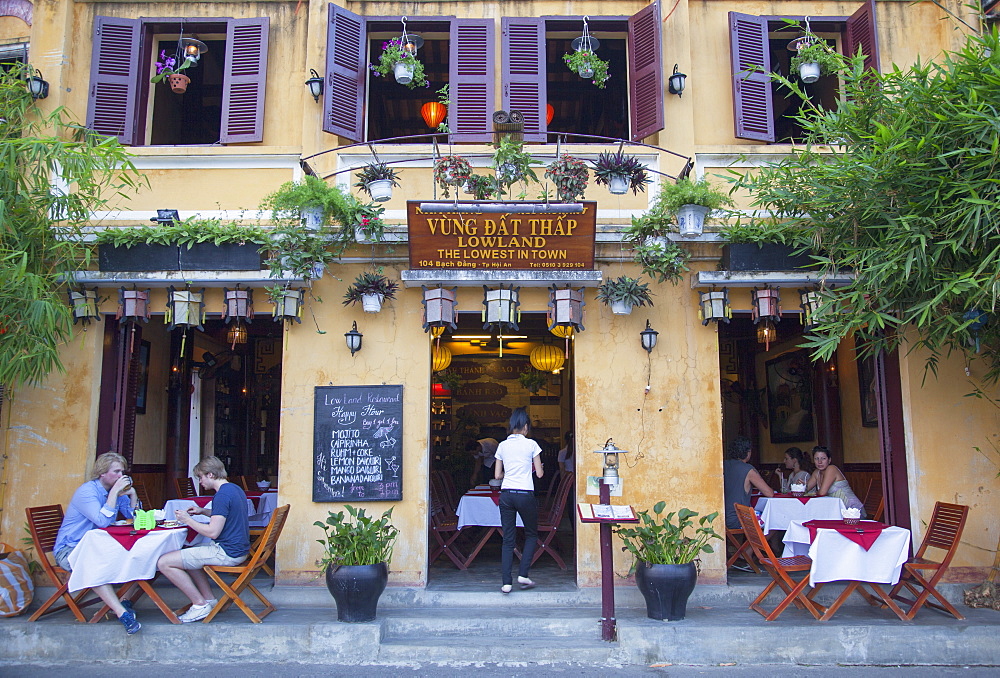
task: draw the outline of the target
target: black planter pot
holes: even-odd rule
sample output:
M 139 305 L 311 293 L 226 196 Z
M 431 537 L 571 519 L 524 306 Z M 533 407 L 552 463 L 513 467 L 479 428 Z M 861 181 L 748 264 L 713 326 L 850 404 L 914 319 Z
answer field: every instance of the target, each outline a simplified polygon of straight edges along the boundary
M 261 270 L 261 257 L 258 244 L 252 243 L 225 243 L 217 245 L 213 243 L 196 243 L 189 248 L 185 246 L 180 246 L 180 270 L 250 270 L 257 271 Z
M 677 621 L 685 618 L 687 601 L 696 584 L 697 572 L 694 562 L 680 565 L 652 564 L 641 562 L 637 564 L 635 575 L 636 583 L 646 602 L 648 618 L 662 620 Z
M 375 619 L 378 601 L 387 584 L 389 570 L 385 562 L 371 565 L 328 567 L 326 571 L 326 583 L 329 591 L 336 601 L 338 620 L 344 622 L 367 622 Z
M 180 270 L 180 263 L 178 247 L 173 245 L 140 244 L 130 247 L 123 247 L 101 244 L 98 248 L 98 258 L 99 270 L 103 272 L 122 271 L 156 271 L 160 270 L 173 271 Z
M 791 271 L 813 267 L 814 263 L 808 254 L 793 256 L 794 247 L 773 243 L 731 243 L 724 246 L 722 258 L 722 269 L 729 271 Z

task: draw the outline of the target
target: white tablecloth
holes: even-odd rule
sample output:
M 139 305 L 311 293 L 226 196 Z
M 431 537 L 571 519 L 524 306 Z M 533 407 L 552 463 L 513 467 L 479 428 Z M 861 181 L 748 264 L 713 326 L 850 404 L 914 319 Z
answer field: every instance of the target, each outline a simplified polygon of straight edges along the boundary
M 805 522 L 813 519 L 838 520 L 842 518 L 841 509 L 845 508 L 841 499 L 833 497 L 814 497 L 805 503 L 794 497 L 774 498 L 769 498 L 760 497 L 755 508 L 761 513 L 761 517 L 764 524 L 763 531 L 766 535 L 770 530 L 787 530 L 791 521 Z
M 465 494 L 460 500 L 456 512 L 458 516 L 458 527 L 474 526 L 501 527 L 499 506 L 495 504 L 490 496 L 476 496 Z M 523 527 L 523 523 L 518 515 L 516 521 L 516 526 Z
M 155 576 L 157 559 L 164 553 L 180 549 L 183 545 L 187 534 L 187 528 L 156 530 L 139 539 L 129 551 L 103 529 L 89 530 L 69 555 L 69 562 L 72 569 L 69 581 L 69 591 L 73 592 L 86 588 L 112 583 L 121 583 L 143 579 L 151 579 Z
M 252 508 L 253 502 L 248 499 L 251 504 L 251 512 L 249 516 L 249 523 L 251 527 L 266 527 L 270 520 L 272 513 L 276 509 L 278 495 L 277 491 L 268 491 L 261 495 L 260 500 L 259 509 Z
M 833 529 L 818 529 L 816 539 L 809 544 L 809 529 L 799 521 L 791 521 L 784 538 L 785 545 L 784 556 L 807 554 L 813 561 L 810 577 L 810 586 L 823 582 L 840 581 L 855 581 L 894 584 L 899 580 L 902 565 L 908 558 L 911 531 L 893 526 L 886 528 L 867 551 L 862 547 Z

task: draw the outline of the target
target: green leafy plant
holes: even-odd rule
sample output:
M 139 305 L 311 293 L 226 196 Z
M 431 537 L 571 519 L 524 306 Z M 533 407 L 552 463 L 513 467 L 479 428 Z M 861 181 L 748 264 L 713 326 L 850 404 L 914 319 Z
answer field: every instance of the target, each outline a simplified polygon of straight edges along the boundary
M 556 188 L 559 199 L 567 202 L 571 202 L 583 197 L 589 180 L 589 171 L 585 162 L 568 154 L 565 154 L 548 165 L 544 176 L 552 181 Z
M 624 302 L 634 306 L 653 305 L 647 283 L 641 283 L 638 279 L 627 276 L 621 276 L 616 279 L 609 279 L 598 285 L 596 298 L 609 306 L 614 302 Z
M 155 75 L 150 79 L 151 83 L 156 84 L 168 78 L 172 75 L 177 74 L 190 67 L 194 64 L 194 60 L 185 58 L 181 60 L 181 62 L 178 66 L 178 59 L 177 55 L 168 56 L 165 50 L 161 50 L 160 60 L 155 63 L 157 71 Z
M 683 564 L 693 562 L 702 553 L 713 553 L 715 549 L 709 544 L 712 539 L 723 539 L 711 526 L 718 517 L 718 511 L 697 519 L 697 528 L 694 520 L 700 514 L 683 507 L 677 513 L 672 512 L 660 519 L 667 503 L 661 500 L 653 508 L 654 518 L 646 511 L 639 511 L 639 524 L 616 526 L 614 531 L 623 541 L 622 550 L 631 553 L 635 559 L 629 572 L 634 572 L 637 562 L 651 564 Z M 690 533 L 691 528 L 696 528 Z
M 438 96 L 438 102 L 447 107 L 451 106 L 449 85 L 445 84 L 436 92 Z M 450 128 L 447 122 L 447 115 L 438 125 L 436 129 L 439 132 L 446 133 L 450 133 Z
M 518 375 L 518 380 L 521 386 L 533 394 L 548 383 L 548 378 L 546 374 L 536 369 L 530 368 Z
M 330 239 L 325 235 L 308 230 L 297 224 L 280 225 L 271 232 L 269 242 L 264 248 L 271 254 L 267 264 L 272 277 L 279 277 L 289 274 L 307 279 L 317 278 L 324 268 L 337 258 L 337 253 L 330 248 Z
M 313 524 L 323 530 L 324 538 L 316 540 L 324 547 L 324 555 L 316 564 L 323 570 L 333 567 L 387 563 L 391 561 L 394 545 L 400 531 L 391 522 L 392 508 L 385 511 L 379 519 L 369 516 L 363 508 L 359 509 L 349 505 L 345 505 L 348 516 L 342 511 L 335 513 L 331 510 L 325 522 L 318 521 Z
M 529 181 L 537 183 L 538 179 L 531 166 L 541 165 L 540 161 L 535 160 L 531 155 L 523 150 L 523 141 L 516 139 L 511 134 L 504 134 L 496 144 L 491 166 L 496 171 L 496 185 L 498 194 L 508 190 L 514 183 L 521 182 L 526 185 Z
M 687 251 L 676 242 L 663 238 L 652 238 L 635 245 L 635 259 L 642 267 L 642 272 L 659 283 L 669 281 L 674 284 L 680 281 L 684 273 L 689 271 L 688 261 L 690 257 Z
M 300 220 L 303 210 L 316 209 L 322 210 L 322 223 L 326 225 L 339 208 L 343 208 L 344 194 L 338 186 L 328 184 L 317 176 L 307 175 L 301 181 L 284 183 L 275 191 L 266 196 L 261 204 L 262 209 L 271 211 L 273 222 L 286 221 L 290 219 Z
M 233 244 L 254 243 L 261 245 L 269 242 L 269 235 L 262 228 L 235 223 L 224 223 L 220 220 L 190 217 L 184 220 L 167 225 L 119 227 L 105 229 L 95 236 L 94 243 L 121 247 L 131 247 L 143 244 L 190 246 L 201 243 L 224 244 Z
M 793 72 L 798 72 L 799 67 L 805 63 L 818 63 L 821 75 L 829 75 L 838 73 L 846 67 L 846 60 L 839 54 L 823 39 L 810 33 L 798 40 L 798 47 L 796 55 L 790 60 L 790 67 Z
M 686 178 L 673 183 L 667 183 L 662 186 L 656 200 L 659 210 L 665 215 L 674 218 L 682 206 L 690 204 L 707 207 L 711 212 L 733 204 L 728 193 L 715 187 L 705 178 L 695 181 Z
M 395 37 L 383 43 L 378 65 L 368 64 L 373 73 L 379 76 L 386 76 L 393 71 L 396 64 L 401 63 L 409 65 L 413 68 L 412 81 L 404 85 L 411 89 L 418 87 L 428 87 L 429 83 L 426 78 L 423 64 L 416 58 L 415 51 L 409 51 L 405 49 L 401 37 Z
M 594 52 L 587 50 L 579 50 L 564 54 L 563 59 L 569 70 L 583 77 L 583 75 L 579 73 L 581 69 L 593 71 L 592 81 L 598 88 L 605 89 L 605 84 L 609 77 L 608 71 L 609 63 L 599 58 Z
M 379 294 L 386 300 L 393 300 L 398 289 L 398 283 L 392 280 L 378 272 L 363 272 L 356 277 L 353 283 L 349 285 L 344 295 L 344 306 L 350 305 L 361 301 L 362 296 L 368 294 Z
M 494 178 L 485 175 L 471 174 L 467 179 L 464 186 L 465 190 L 473 195 L 476 200 L 486 200 L 497 193 L 498 189 Z
M 368 184 L 374 181 L 387 180 L 391 182 L 394 187 L 399 187 L 399 172 L 385 163 L 380 162 L 367 164 L 359 171 L 354 176 L 359 180 L 354 186 L 367 189 Z
M 595 177 L 595 182 L 599 185 L 610 185 L 612 175 L 624 177 L 633 193 L 637 195 L 641 191 L 645 192 L 645 185 L 650 182 L 644 165 L 634 156 L 619 151 L 615 153 L 607 152 L 600 153 L 596 161 L 591 161 Z
M 443 195 L 448 198 L 450 187 L 463 185 L 472 174 L 472 167 L 466 159 L 459 155 L 446 155 L 435 161 L 433 175 L 436 182 L 443 190 Z
M 451 391 L 455 391 L 461 383 L 461 378 L 457 371 L 450 369 L 448 369 L 435 373 L 434 379 Z

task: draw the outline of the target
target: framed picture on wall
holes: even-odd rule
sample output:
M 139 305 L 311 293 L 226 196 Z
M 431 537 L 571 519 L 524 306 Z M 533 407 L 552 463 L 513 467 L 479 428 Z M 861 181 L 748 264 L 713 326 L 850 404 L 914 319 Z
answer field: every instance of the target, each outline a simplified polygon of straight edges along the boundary
M 812 367 L 807 350 L 800 350 L 787 353 L 765 363 L 766 370 L 768 417 L 770 437 L 771 443 L 807 442 L 815 439 L 815 432 L 813 412 Z
M 874 355 L 856 359 L 858 371 L 861 421 L 863 427 L 878 427 L 875 375 L 875 360 Z
M 146 414 L 146 409 L 150 348 L 150 341 L 141 341 L 138 351 L 138 368 L 139 372 L 136 393 L 135 408 L 137 414 Z

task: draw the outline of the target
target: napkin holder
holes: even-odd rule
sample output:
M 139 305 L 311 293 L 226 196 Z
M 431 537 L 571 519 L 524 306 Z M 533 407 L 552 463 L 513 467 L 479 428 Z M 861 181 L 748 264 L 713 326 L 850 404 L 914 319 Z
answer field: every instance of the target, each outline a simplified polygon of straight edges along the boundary
M 156 525 L 155 514 L 155 510 L 145 510 L 137 509 L 134 513 L 133 529 L 138 530 L 150 530 L 155 529 Z

